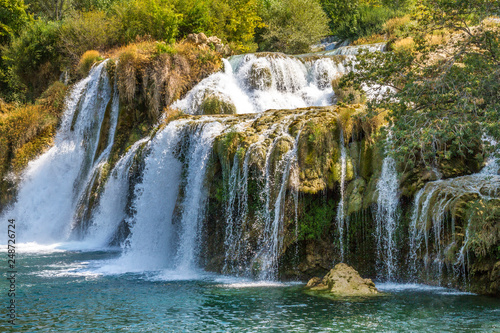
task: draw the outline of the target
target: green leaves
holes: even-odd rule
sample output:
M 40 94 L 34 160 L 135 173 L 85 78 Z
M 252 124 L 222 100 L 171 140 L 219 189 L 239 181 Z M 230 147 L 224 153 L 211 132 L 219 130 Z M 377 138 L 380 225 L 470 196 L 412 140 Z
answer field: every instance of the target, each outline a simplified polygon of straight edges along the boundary
M 417 46 L 416 53 L 400 51 L 383 53 L 374 53 L 362 52 L 355 66 L 356 70 L 343 78 L 340 85 L 360 87 L 362 84 L 390 86 L 393 90 L 388 94 L 378 93 L 377 99 L 372 100 L 369 104 L 369 111 L 374 113 L 381 109 L 390 110 L 389 116 L 394 124 L 393 131 L 397 156 L 407 163 L 422 162 L 427 165 L 437 165 L 442 160 L 448 160 L 454 157 L 464 158 L 483 149 L 482 139 L 483 133 L 499 139 L 497 127 L 500 119 L 500 76 L 499 47 L 500 25 L 479 20 L 500 11 L 499 1 L 475 0 L 471 1 L 429 0 L 422 3 L 413 16 L 417 21 L 416 28 L 410 33 Z M 480 22 L 476 27 L 470 25 Z

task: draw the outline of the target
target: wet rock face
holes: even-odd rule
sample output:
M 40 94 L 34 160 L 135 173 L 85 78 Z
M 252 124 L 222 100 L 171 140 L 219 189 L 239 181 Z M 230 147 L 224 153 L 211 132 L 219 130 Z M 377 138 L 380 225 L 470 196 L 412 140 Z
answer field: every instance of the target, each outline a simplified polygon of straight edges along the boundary
M 250 88 L 254 90 L 266 90 L 271 88 L 272 84 L 272 73 L 270 68 L 264 64 L 254 63 L 251 68 L 249 75 L 247 79 L 247 83 Z
M 370 296 L 379 294 L 379 292 L 375 286 L 371 279 L 363 279 L 355 269 L 343 263 L 339 263 L 322 279 L 316 277 L 311 279 L 305 287 L 313 291 L 321 291 L 336 296 Z

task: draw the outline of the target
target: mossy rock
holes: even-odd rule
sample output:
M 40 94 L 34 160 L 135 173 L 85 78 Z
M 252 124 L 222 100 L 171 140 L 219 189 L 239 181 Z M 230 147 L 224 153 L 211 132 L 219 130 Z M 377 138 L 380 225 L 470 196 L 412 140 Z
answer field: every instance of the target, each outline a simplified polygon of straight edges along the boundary
M 343 263 L 338 263 L 323 279 L 313 278 L 307 284 L 306 288 L 312 291 L 322 292 L 327 295 L 340 296 L 344 297 L 347 296 L 375 296 L 380 295 L 380 293 L 375 286 L 371 279 L 363 279 L 355 269 Z
M 218 96 L 214 95 L 213 96 L 209 96 L 204 99 L 200 107 L 201 113 L 205 115 L 209 115 L 224 114 L 228 115 L 232 114 L 236 114 L 236 108 L 234 104 Z
M 366 181 L 362 178 L 358 178 L 353 181 L 349 183 L 346 192 L 346 196 L 348 199 L 348 208 L 347 213 L 350 214 L 360 211 L 363 207 L 363 202 L 364 194 L 366 187 Z

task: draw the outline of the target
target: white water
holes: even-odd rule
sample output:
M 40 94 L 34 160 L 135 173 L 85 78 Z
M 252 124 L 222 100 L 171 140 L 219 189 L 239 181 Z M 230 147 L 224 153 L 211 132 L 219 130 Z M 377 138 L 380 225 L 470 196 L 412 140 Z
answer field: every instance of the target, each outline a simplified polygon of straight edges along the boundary
M 24 173 L 15 204 L 4 213 L 4 218 L 15 218 L 19 229 L 18 242 L 30 242 L 34 241 L 44 244 L 49 244 L 66 240 L 69 236 L 73 215 L 81 193 L 85 188 L 85 184 L 92 173 L 92 169 L 99 163 L 99 158 L 94 159 L 99 139 L 99 132 L 107 105 L 111 98 L 111 87 L 103 63 L 92 69 L 88 77 L 76 84 L 67 100 L 61 127 L 56 136 L 53 147 L 34 161 L 30 162 Z M 108 143 L 112 140 L 113 128 Z M 113 108 L 112 112 L 117 112 L 117 108 Z M 112 119 L 116 119 L 116 115 L 112 115 Z
M 224 128 L 222 124 L 217 122 L 200 125 L 190 139 L 187 163 L 187 171 L 186 184 L 184 187 L 185 197 L 181 206 L 182 211 L 180 236 L 179 245 L 177 252 L 176 265 L 181 270 L 191 270 L 195 268 L 195 262 L 199 245 L 201 221 L 203 220 L 205 211 L 206 197 L 204 184 L 206 169 L 214 138 L 221 133 Z
M 173 121 L 160 132 L 147 144 L 148 154 L 145 160 L 145 168 L 142 183 L 136 185 L 134 193 L 136 197 L 133 203 L 134 216 L 127 221 L 131 226 L 131 233 L 127 241 L 127 247 L 122 257 L 115 262 L 103 268 L 104 272 L 120 272 L 154 270 L 166 268 L 173 268 L 173 260 L 175 251 L 172 222 L 172 218 L 179 190 L 182 164 L 174 154 L 174 150 L 180 139 L 180 133 L 185 121 Z
M 383 161 L 382 170 L 377 186 L 378 197 L 377 202 L 377 212 L 375 217 L 376 223 L 377 256 L 378 278 L 390 281 L 394 280 L 397 267 L 396 261 L 397 251 L 395 240 L 395 234 L 398 222 L 397 209 L 399 201 L 398 192 L 399 184 L 395 160 L 387 153 Z
M 419 258 L 423 258 L 425 273 L 432 274 L 436 279 L 442 280 L 447 258 L 447 253 L 452 247 L 461 246 L 453 262 L 455 272 L 462 274 L 465 279 L 467 259 L 467 248 L 469 241 L 469 234 L 470 222 L 463 226 L 463 239 L 459 240 L 455 237 L 456 229 L 455 220 L 452 216 L 448 224 L 447 217 L 451 210 L 457 209 L 456 205 L 464 196 L 474 195 L 485 201 L 500 198 L 500 176 L 496 175 L 497 170 L 488 165 L 477 174 L 443 180 L 439 180 L 427 183 L 415 196 L 413 212 L 410 223 L 410 243 L 409 262 L 412 277 L 417 277 L 419 270 Z M 443 244 L 444 234 L 452 234 L 452 238 L 448 240 L 448 244 Z M 494 157 L 489 161 L 493 165 L 497 163 Z
M 336 218 L 337 226 L 339 234 L 339 246 L 340 250 L 341 262 L 344 262 L 345 248 L 345 239 L 346 221 L 344 205 L 345 184 L 346 178 L 346 171 L 347 155 L 344 140 L 344 136 L 342 128 L 340 134 L 340 150 L 341 148 L 340 161 L 340 196 L 339 205 L 338 203 Z
M 135 156 L 139 148 L 147 142 L 150 138 L 146 138 L 137 141 L 117 163 L 111 172 L 108 180 L 106 184 L 98 207 L 94 215 L 86 237 L 87 242 L 92 243 L 95 248 L 108 246 L 115 234 L 121 222 L 127 218 L 126 212 L 127 196 L 129 189 L 129 171 L 132 165 Z
M 223 100 L 234 104 L 237 113 L 258 113 L 270 109 L 291 109 L 309 106 L 320 106 L 331 105 L 333 94 L 331 86 L 331 80 L 345 73 L 346 69 L 341 62 L 337 63 L 329 58 L 320 59 L 303 63 L 296 58 L 279 54 L 275 54 L 264 56 L 256 54 L 249 54 L 232 57 L 229 61 L 224 59 L 224 71 L 213 74 L 199 83 L 189 92 L 185 98 L 173 104 L 172 108 L 178 108 L 189 114 L 200 114 L 201 106 L 207 95 L 216 96 Z M 263 74 L 252 81 L 252 77 L 256 77 L 257 73 L 271 73 L 270 78 Z

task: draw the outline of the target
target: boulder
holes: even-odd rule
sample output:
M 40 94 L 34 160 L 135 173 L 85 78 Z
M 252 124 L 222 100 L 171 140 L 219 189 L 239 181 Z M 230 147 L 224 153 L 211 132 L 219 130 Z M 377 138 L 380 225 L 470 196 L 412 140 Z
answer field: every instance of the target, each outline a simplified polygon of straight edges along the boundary
M 355 269 L 343 263 L 339 263 L 325 275 L 323 279 L 316 277 L 311 279 L 305 287 L 313 291 L 321 291 L 334 296 L 370 296 L 380 294 L 371 279 L 363 279 Z
M 220 45 L 221 43 L 221 39 L 215 36 L 210 36 L 212 37 L 208 37 L 207 42 L 208 43 L 210 44 L 211 43 L 215 45 Z
M 202 32 L 200 32 L 197 37 L 198 39 L 198 43 L 201 44 L 206 44 L 208 41 L 208 39 L 206 35 Z

